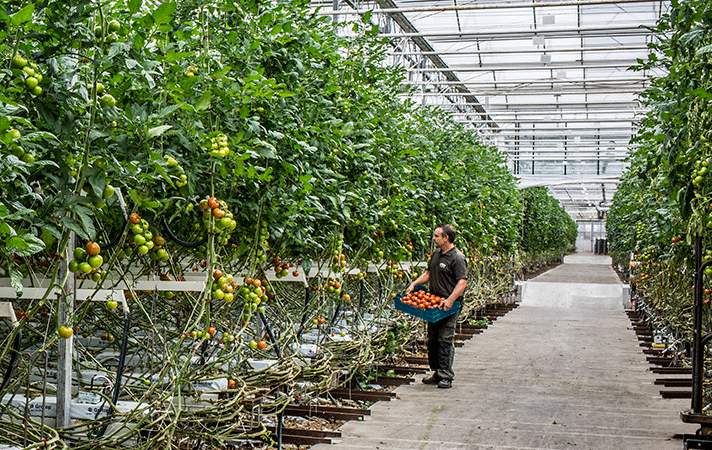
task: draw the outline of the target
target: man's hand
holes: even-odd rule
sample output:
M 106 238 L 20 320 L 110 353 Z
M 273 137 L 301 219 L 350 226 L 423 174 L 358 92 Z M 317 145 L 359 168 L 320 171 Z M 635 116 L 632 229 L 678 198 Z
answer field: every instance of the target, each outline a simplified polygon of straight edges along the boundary
M 452 299 L 446 299 L 441 303 L 440 308 L 447 311 L 448 310 L 451 308 L 454 303 L 454 300 Z

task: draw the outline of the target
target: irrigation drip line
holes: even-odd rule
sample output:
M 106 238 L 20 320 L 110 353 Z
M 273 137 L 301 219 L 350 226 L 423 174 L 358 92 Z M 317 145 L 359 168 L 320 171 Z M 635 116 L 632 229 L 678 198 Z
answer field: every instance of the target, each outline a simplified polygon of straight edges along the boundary
M 166 234 L 172 241 L 181 246 L 187 248 L 195 248 L 205 244 L 208 240 L 207 235 L 198 241 L 194 242 L 190 242 L 184 241 L 180 239 L 173 233 L 168 224 L 164 216 L 161 220 L 163 228 Z

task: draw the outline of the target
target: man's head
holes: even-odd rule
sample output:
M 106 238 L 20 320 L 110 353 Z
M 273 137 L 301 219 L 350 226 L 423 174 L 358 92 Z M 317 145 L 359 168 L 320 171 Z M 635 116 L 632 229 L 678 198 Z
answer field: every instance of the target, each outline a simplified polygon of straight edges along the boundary
M 442 224 L 437 226 L 434 232 L 433 240 L 436 246 L 440 248 L 447 244 L 453 244 L 455 240 L 456 236 L 456 232 L 453 226 L 449 224 Z

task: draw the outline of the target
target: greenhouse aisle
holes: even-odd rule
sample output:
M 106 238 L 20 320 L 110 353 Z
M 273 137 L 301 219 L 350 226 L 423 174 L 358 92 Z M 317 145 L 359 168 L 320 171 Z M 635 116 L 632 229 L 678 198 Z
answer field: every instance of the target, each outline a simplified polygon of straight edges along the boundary
M 690 399 L 662 399 L 630 323 L 623 309 L 622 287 L 606 256 L 585 254 L 568 256 L 564 264 L 525 283 L 521 305 L 457 349 L 455 360 L 456 378 L 452 389 L 447 390 L 420 383 L 420 375 L 414 384 L 398 387 L 396 400 L 376 403 L 362 422 L 350 421 L 342 427 L 342 439 L 331 445 L 316 445 L 312 449 L 506 449 L 510 450 L 567 449 L 623 450 L 628 449 L 682 449 L 679 433 L 694 433 L 696 427 L 681 423 L 678 412 L 690 406 Z

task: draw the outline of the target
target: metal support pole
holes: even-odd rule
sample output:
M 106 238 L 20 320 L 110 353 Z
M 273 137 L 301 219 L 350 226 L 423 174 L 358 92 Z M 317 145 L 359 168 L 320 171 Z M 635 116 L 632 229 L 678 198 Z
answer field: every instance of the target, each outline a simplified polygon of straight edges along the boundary
M 695 264 L 694 287 L 693 320 L 693 348 L 692 363 L 693 367 L 692 406 L 693 413 L 698 414 L 702 414 L 702 402 L 703 362 L 702 335 L 701 331 L 702 319 L 703 271 L 712 261 L 709 261 L 703 265 L 701 262 L 702 246 L 702 238 L 698 235 L 695 239 L 695 249 L 694 256 Z
M 57 409 L 56 416 L 56 426 L 58 429 L 70 427 L 71 423 L 71 412 L 72 365 L 73 341 L 74 337 L 73 335 L 68 338 L 60 338 L 58 341 L 58 353 L 57 386 L 56 405 Z M 72 314 L 74 308 L 75 286 L 75 279 L 72 274 L 69 278 L 59 299 L 58 312 L 58 326 L 64 325 Z M 71 232 L 68 242 L 68 257 L 62 260 L 59 273 L 60 279 L 64 279 L 67 275 L 67 266 L 69 258 L 73 258 L 73 251 L 76 245 L 76 234 Z

